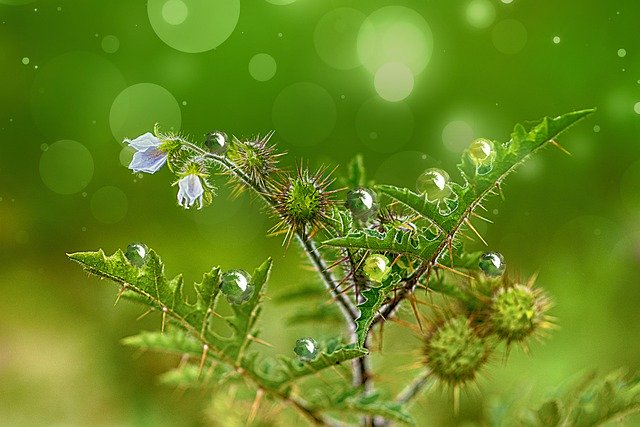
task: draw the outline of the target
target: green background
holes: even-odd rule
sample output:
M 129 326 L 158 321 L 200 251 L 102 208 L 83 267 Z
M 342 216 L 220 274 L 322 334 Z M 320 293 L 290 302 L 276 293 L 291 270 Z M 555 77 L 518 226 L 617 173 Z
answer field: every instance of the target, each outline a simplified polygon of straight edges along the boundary
M 452 174 L 462 149 L 476 136 L 506 140 L 514 123 L 596 106 L 599 111 L 559 139 L 573 156 L 549 149 L 521 168 L 504 186 L 506 200 L 492 199 L 488 206 L 494 225 L 480 227 L 491 248 L 503 252 L 511 272 L 524 278 L 538 271 L 538 282 L 553 297 L 559 326 L 543 344 L 533 343 L 529 355 L 516 348 L 505 366 L 498 355 L 477 385 L 463 395 L 460 416 L 452 418 L 450 392 L 433 391 L 420 398 L 413 411 L 427 425 L 478 423 L 488 404 L 527 390 L 534 404 L 554 385 L 588 368 L 604 372 L 618 366 L 639 367 L 640 301 L 640 7 L 635 2 L 490 0 L 459 1 L 301 0 L 240 0 L 60 1 L 0 0 L 0 415 L 9 425 L 195 425 L 212 421 L 202 414 L 211 398 L 198 392 L 181 394 L 156 384 L 156 375 L 176 365 L 175 359 L 155 354 L 137 355 L 118 343 L 121 338 L 161 324 L 156 314 L 135 321 L 143 309 L 124 302 L 113 308 L 117 289 L 90 278 L 66 258 L 65 252 L 103 248 L 109 253 L 141 240 L 163 256 L 169 276 L 182 271 L 190 283 L 214 265 L 251 270 L 271 254 L 276 259 L 269 292 L 274 296 L 316 279 L 301 267 L 298 248 L 283 249 L 279 238 L 264 237 L 274 223 L 249 196 L 230 201 L 223 179 L 213 205 L 200 212 L 178 208 L 168 170 L 142 178 L 124 168 L 131 156 L 121 141 L 152 129 L 155 122 L 198 139 L 214 128 L 245 138 L 275 129 L 279 149 L 290 153 L 285 166 L 302 157 L 312 165 L 342 165 L 360 151 L 372 177 L 381 182 L 414 186 L 416 177 L 426 167 L 441 167 Z M 397 392 L 419 358 L 419 338 L 409 330 L 391 326 L 385 332 L 384 367 L 378 380 Z M 287 325 L 285 317 L 293 309 L 268 302 L 263 320 L 263 338 L 275 346 L 270 352 L 291 354 L 296 336 L 331 337 L 333 325 Z

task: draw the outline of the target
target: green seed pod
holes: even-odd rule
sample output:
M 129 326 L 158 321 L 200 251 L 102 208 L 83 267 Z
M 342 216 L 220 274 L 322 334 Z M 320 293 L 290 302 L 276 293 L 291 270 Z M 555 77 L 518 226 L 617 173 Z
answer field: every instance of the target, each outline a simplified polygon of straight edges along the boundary
M 492 332 L 509 343 L 513 341 L 523 341 L 540 327 L 544 327 L 549 324 L 546 320 L 545 313 L 549 307 L 549 300 L 538 290 L 534 290 L 524 285 L 518 284 L 511 287 L 500 288 L 493 296 L 489 318 L 489 322 Z
M 426 336 L 424 351 L 426 365 L 439 380 L 452 386 L 462 385 L 475 379 L 477 373 L 486 362 L 492 349 L 491 345 L 483 338 L 478 335 L 465 316 L 456 316 L 439 324 Z

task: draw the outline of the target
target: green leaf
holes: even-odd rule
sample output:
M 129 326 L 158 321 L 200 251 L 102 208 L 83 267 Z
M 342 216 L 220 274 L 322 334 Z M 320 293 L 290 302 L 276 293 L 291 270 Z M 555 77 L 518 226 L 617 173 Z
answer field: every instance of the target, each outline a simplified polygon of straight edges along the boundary
M 342 414 L 349 413 L 353 413 L 372 416 L 380 416 L 387 420 L 391 420 L 410 425 L 415 425 L 415 422 L 411 416 L 405 409 L 403 404 L 391 401 L 386 401 L 381 398 L 379 394 L 373 393 L 363 396 L 361 393 L 355 394 L 353 389 L 346 392 L 335 396 L 323 410 L 338 411 Z
M 399 282 L 401 278 L 397 274 L 392 273 L 385 279 L 380 287 L 371 287 L 362 291 L 363 301 L 357 306 L 360 312 L 359 317 L 355 320 L 356 328 L 357 343 L 359 347 L 364 347 L 366 338 L 370 327 L 378 311 L 386 299 L 389 293 L 395 284 Z
M 352 188 L 363 187 L 367 186 L 366 171 L 362 154 L 358 154 L 347 164 L 347 174 L 346 185 L 348 188 Z
M 238 378 L 232 374 L 232 371 L 223 364 L 218 364 L 206 366 L 201 370 L 199 365 L 191 364 L 186 364 L 179 367 L 163 373 L 159 378 L 160 383 L 170 386 L 174 386 L 180 388 L 192 388 L 213 387 L 220 386 L 221 383 L 220 379 L 227 381 Z
M 176 329 L 170 329 L 163 333 L 158 331 L 144 331 L 136 335 L 125 338 L 120 341 L 125 345 L 147 350 L 170 353 L 185 354 L 193 356 L 200 357 L 203 352 L 203 344 L 190 337 L 183 331 Z

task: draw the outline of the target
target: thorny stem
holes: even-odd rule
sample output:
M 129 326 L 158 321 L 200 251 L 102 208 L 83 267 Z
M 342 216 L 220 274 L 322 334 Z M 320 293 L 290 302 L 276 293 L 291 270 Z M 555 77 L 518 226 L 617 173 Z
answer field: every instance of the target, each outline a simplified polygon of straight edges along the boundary
M 404 404 L 408 403 L 422 391 L 424 387 L 432 383 L 431 378 L 431 373 L 429 370 L 425 370 L 410 384 L 401 391 L 398 395 L 395 400 L 397 403 Z

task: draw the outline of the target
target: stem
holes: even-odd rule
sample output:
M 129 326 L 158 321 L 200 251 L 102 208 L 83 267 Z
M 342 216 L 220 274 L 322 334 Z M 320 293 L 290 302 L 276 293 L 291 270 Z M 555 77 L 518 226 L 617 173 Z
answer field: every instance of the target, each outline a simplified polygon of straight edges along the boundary
M 411 401 L 415 397 L 420 393 L 425 386 L 431 383 L 430 379 L 431 373 L 429 370 L 424 370 L 415 380 L 399 393 L 395 400 L 396 402 L 404 405 Z
M 296 234 L 297 239 L 304 249 L 310 259 L 322 278 L 333 299 L 337 301 L 344 318 L 349 326 L 350 333 L 353 337 L 354 332 L 353 321 L 358 317 L 358 313 L 355 307 L 345 295 L 339 291 L 338 283 L 331 273 L 327 268 L 327 264 L 320 254 L 313 240 L 305 236 L 302 232 L 298 231 Z M 267 189 L 252 181 L 249 176 L 242 171 L 239 167 L 227 158 L 212 154 L 190 142 L 182 140 L 183 144 L 204 157 L 209 158 L 235 174 L 243 183 L 255 191 L 269 207 L 275 208 L 275 202 L 267 196 Z

